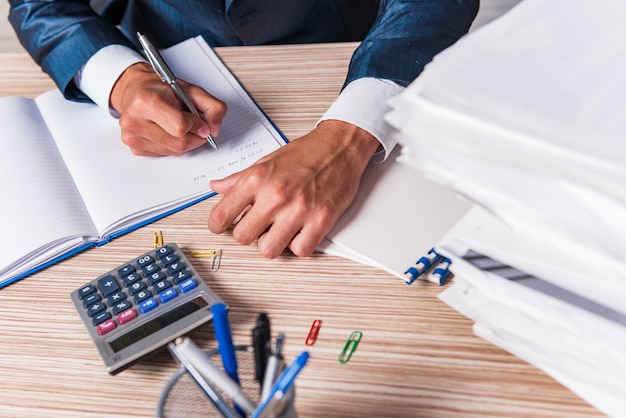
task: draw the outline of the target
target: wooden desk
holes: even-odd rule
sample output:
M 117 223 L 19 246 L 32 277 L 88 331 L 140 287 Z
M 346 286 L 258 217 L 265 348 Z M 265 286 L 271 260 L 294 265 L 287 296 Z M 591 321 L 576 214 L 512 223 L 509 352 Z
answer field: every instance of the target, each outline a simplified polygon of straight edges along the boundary
M 422 281 L 409 287 L 385 272 L 319 253 L 305 260 L 286 254 L 274 260 L 263 259 L 253 246 L 239 246 L 229 234 L 212 235 L 205 225 L 216 197 L 116 240 L 103 247 L 94 249 L 0 290 L 0 417 L 49 417 L 154 416 L 157 400 L 167 380 L 178 367 L 165 351 L 117 375 L 108 375 L 70 300 L 69 293 L 86 282 L 125 261 L 152 248 L 152 231 L 161 230 L 166 240 L 178 243 L 187 254 L 193 249 L 222 248 L 223 256 L 219 271 L 210 273 L 207 260 L 197 258 L 194 264 L 215 292 L 231 307 L 230 318 L 236 344 L 249 343 L 251 330 L 260 311 L 270 314 L 273 333 L 286 332 L 285 358 L 290 361 L 305 347 L 304 340 L 314 319 L 324 321 L 316 344 L 309 348 L 312 358 L 297 382 L 296 408 L 301 417 L 447 417 L 506 416 L 583 417 L 601 416 L 593 408 L 541 371 L 471 334 L 472 323 L 436 298 L 442 288 Z M 256 47 L 217 49 L 221 57 L 286 136 L 293 139 L 309 131 L 339 91 L 354 44 Z M 32 97 L 54 86 L 25 54 L 0 54 L 0 95 L 12 94 Z M 347 365 L 338 363 L 338 357 L 352 330 L 363 331 L 363 339 Z M 194 341 L 207 350 L 216 346 L 210 325 L 193 333 Z

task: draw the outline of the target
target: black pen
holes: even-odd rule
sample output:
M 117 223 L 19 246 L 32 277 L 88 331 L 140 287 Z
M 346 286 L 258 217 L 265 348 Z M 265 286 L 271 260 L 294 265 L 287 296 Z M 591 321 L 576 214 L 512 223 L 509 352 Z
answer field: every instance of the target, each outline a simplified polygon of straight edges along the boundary
M 256 368 L 255 379 L 261 384 L 263 383 L 267 362 L 267 357 L 269 354 L 269 346 L 271 337 L 270 324 L 267 314 L 261 312 L 257 320 L 257 324 L 254 328 L 252 333 L 255 363 Z
M 189 112 L 202 119 L 202 117 L 182 88 L 178 82 L 177 79 L 158 51 L 151 43 L 146 36 L 137 31 L 138 39 L 143 49 L 144 53 L 154 70 L 159 76 L 162 82 L 167 83 L 170 85 Z M 211 135 L 209 134 L 206 139 L 209 144 L 217 151 L 217 146 Z

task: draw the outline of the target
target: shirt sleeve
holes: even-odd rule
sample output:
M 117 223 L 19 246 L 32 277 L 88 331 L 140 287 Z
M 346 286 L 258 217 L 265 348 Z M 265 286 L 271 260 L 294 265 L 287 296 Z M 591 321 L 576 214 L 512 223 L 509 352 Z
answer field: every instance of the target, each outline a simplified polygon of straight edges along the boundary
M 380 142 L 381 146 L 372 158 L 371 162 L 383 162 L 398 142 L 397 133 L 384 120 L 383 116 L 391 110 L 387 103 L 389 99 L 402 91 L 403 87 L 393 81 L 373 78 L 360 78 L 353 81 L 346 86 L 338 97 L 318 122 L 319 123 L 325 120 L 339 120 L 350 123 L 363 129 L 370 133 Z
M 114 85 L 124 71 L 130 66 L 139 62 L 147 62 L 145 58 L 133 49 L 120 45 L 115 44 L 107 46 L 101 49 L 84 64 L 74 77 L 74 81 L 78 88 L 100 107 L 107 110 L 114 116 L 119 117 L 117 113 L 110 108 L 110 95 Z

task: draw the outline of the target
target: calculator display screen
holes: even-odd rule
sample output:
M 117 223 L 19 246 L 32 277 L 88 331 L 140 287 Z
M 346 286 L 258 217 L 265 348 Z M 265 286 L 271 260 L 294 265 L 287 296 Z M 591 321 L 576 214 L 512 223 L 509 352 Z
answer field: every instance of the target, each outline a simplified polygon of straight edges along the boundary
M 117 352 L 145 338 L 187 316 L 195 312 L 208 305 L 207 301 L 200 295 L 194 299 L 183 304 L 122 335 L 115 339 L 108 342 L 113 351 Z

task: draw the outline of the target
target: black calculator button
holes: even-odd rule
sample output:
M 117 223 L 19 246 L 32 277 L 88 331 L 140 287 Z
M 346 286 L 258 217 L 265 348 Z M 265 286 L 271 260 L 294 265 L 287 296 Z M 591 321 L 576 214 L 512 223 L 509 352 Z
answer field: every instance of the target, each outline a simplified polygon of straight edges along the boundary
M 168 274 L 172 277 L 175 273 L 184 268 L 184 266 L 182 262 L 178 261 L 177 262 L 171 263 L 167 268 Z
M 172 252 L 171 248 L 168 246 L 164 246 L 155 250 L 155 254 L 157 258 L 161 259 L 165 256 L 171 254 Z
M 101 297 L 97 293 L 93 293 L 83 298 L 83 306 L 86 308 L 97 302 L 101 301 Z
M 117 317 L 121 325 L 128 323 L 128 322 L 137 317 L 137 313 L 134 309 L 130 308 L 123 311 L 123 312 L 119 313 Z
M 163 280 L 158 282 L 153 285 L 153 290 L 157 293 L 158 293 L 170 287 L 171 287 L 171 285 L 168 280 Z
M 181 293 L 185 293 L 197 287 L 197 283 L 196 282 L 193 278 L 190 278 L 178 284 L 178 287 L 181 292 Z
M 117 327 L 117 324 L 111 319 L 108 320 L 102 323 L 97 326 L 97 331 L 100 336 L 103 336 Z
M 94 317 L 100 313 L 106 310 L 106 305 L 102 302 L 97 302 L 93 304 L 88 308 L 87 307 L 87 312 L 90 317 Z
M 148 264 L 142 267 L 142 271 L 144 275 L 144 276 L 148 276 L 155 272 L 160 271 L 159 267 L 154 263 L 150 263 L 152 264 Z
M 155 261 L 153 259 L 150 255 L 146 255 L 142 257 L 141 256 L 138 260 L 137 258 L 137 265 L 140 267 L 142 267 L 146 265 L 151 264 Z
M 146 285 L 141 281 L 139 281 L 132 283 L 128 288 L 128 289 L 131 295 L 134 295 L 141 291 L 146 289 Z
M 128 287 L 131 284 L 137 281 L 141 280 L 141 276 L 137 273 L 135 272 L 128 275 L 123 278 L 123 282 L 124 286 Z
M 113 311 L 116 315 L 128 309 L 132 306 L 130 302 L 126 300 L 124 300 L 112 305 Z
M 96 292 L 95 288 L 92 284 L 88 284 L 80 289 L 78 292 L 78 298 L 83 299 L 87 296 L 91 295 L 91 294 Z
M 128 264 L 123 267 L 117 270 L 117 273 L 119 277 L 123 277 L 127 275 L 135 272 L 135 268 L 130 264 Z
M 147 299 L 138 304 L 138 308 L 140 312 L 144 314 L 158 307 L 158 302 L 153 298 L 151 297 Z
M 174 283 L 178 284 L 187 279 L 191 277 L 189 273 L 188 273 L 186 269 L 181 269 L 181 270 L 173 274 L 172 273 L 173 280 L 174 278 Z
M 151 286 L 158 282 L 164 280 L 166 276 L 161 270 L 158 271 L 148 276 L 147 277 L 148 282 Z
M 178 294 L 176 290 L 172 288 L 168 288 L 158 294 L 159 300 L 163 303 L 169 302 L 178 296 Z
M 107 311 L 103 311 L 96 315 L 92 318 L 93 325 L 96 326 L 109 319 L 111 319 L 111 314 Z
M 106 275 L 108 276 L 103 277 L 98 280 L 98 287 L 104 296 L 107 297 L 120 290 L 119 284 L 115 278 L 111 275 Z
M 124 300 L 126 299 L 126 295 L 121 291 L 119 291 L 115 293 L 108 297 L 109 306 L 113 306 L 114 304 Z
M 170 254 L 165 256 L 160 259 L 162 265 L 167 268 L 169 265 L 180 260 L 178 258 L 175 254 Z
M 145 290 L 141 291 L 135 295 L 134 296 L 135 303 L 138 304 L 147 299 L 151 297 L 152 295 L 148 290 Z

